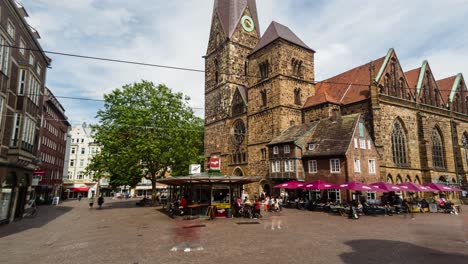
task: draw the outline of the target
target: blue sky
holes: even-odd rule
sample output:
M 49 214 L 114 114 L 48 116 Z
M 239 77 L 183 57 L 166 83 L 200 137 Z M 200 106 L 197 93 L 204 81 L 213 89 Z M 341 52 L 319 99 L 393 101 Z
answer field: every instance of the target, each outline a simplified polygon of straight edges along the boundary
M 328 1 L 286 0 L 257 0 L 258 12 L 262 34 L 272 20 L 288 26 L 313 49 L 317 51 L 315 59 L 316 80 L 324 79 L 356 66 L 385 55 L 390 47 L 395 49 L 405 71 L 420 67 L 423 60 L 427 59 L 437 80 L 460 72 L 468 74 L 468 29 L 468 1 L 462 0 L 441 1 L 433 0 L 391 1 L 332 0 Z M 44 49 L 54 51 L 199 69 L 204 67 L 203 56 L 206 50 L 211 20 L 213 0 L 131 0 L 23 0 L 22 2 L 29 14 L 28 22 L 38 30 L 42 38 L 40 41 Z M 204 107 L 204 74 L 80 59 L 53 55 L 48 55 L 53 59 L 52 68 L 48 70 L 47 85 L 56 95 L 102 99 L 102 95 L 124 85 L 145 79 L 158 83 L 165 83 L 174 90 L 191 96 L 191 107 Z M 60 99 L 73 126 L 82 122 L 95 122 L 96 111 L 103 105 L 99 102 Z M 203 116 L 203 110 L 195 110 L 199 116 Z

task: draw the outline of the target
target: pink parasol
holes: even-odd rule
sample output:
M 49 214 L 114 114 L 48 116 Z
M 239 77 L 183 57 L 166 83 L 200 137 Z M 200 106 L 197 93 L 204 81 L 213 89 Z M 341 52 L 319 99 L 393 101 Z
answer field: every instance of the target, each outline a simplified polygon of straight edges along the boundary
M 362 183 L 360 182 L 352 181 L 350 182 L 349 182 L 341 184 L 338 185 L 337 188 L 342 189 L 360 191 L 368 191 L 370 192 L 375 191 L 380 192 L 384 191 L 377 187 Z
M 296 180 L 292 180 L 281 184 L 276 185 L 272 188 L 278 188 L 291 189 L 295 189 L 302 188 L 305 184 Z
M 462 191 L 462 190 L 441 184 L 433 183 L 428 183 L 423 185 L 424 186 L 426 186 L 430 188 L 431 188 L 436 191 Z
M 412 192 L 434 192 L 435 190 L 431 188 L 426 186 L 422 186 L 411 182 L 404 182 L 406 183 L 401 183 L 396 186 L 400 187 L 400 188 L 405 191 Z
M 306 184 L 304 189 L 311 190 L 321 190 L 332 189 L 336 188 L 334 184 L 325 181 L 319 180 L 317 180 Z
M 385 182 L 375 182 L 377 183 L 368 184 L 372 187 L 380 189 L 383 192 L 396 192 L 401 191 L 401 188 L 392 184 Z

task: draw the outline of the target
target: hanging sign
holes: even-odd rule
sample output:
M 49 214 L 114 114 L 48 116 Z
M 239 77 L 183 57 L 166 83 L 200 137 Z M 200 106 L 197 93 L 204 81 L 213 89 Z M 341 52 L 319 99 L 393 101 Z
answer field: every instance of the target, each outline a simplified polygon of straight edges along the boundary
M 215 170 L 219 171 L 221 167 L 220 165 L 221 161 L 222 160 L 218 157 L 211 157 L 209 161 L 209 169 L 211 170 Z

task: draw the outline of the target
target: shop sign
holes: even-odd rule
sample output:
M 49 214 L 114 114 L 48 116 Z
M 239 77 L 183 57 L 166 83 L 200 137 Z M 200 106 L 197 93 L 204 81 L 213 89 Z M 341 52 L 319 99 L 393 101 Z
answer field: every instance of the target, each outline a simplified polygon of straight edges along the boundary
M 43 170 L 35 170 L 33 174 L 34 175 L 45 175 L 45 171 Z
M 211 157 L 209 163 L 209 169 L 211 170 L 215 170 L 219 171 L 221 166 L 220 165 L 221 161 L 219 157 Z
M 190 175 L 195 174 L 200 174 L 201 172 L 201 165 L 199 164 L 191 164 L 189 167 L 189 173 Z

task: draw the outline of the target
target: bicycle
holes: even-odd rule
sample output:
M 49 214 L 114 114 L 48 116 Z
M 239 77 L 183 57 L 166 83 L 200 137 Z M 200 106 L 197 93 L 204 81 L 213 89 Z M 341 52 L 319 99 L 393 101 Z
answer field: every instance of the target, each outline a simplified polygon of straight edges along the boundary
M 38 209 L 35 200 L 32 200 L 31 202 L 30 200 L 26 206 L 25 211 L 23 214 L 23 218 L 33 218 L 37 215 L 38 211 Z

